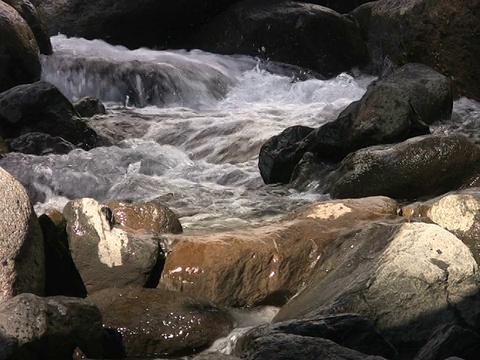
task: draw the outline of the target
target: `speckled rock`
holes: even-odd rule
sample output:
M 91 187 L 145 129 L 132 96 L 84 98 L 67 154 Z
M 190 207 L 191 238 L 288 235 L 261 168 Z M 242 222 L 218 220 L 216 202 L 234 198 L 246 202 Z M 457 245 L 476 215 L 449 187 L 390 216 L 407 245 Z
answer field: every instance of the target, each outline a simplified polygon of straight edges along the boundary
M 24 292 L 43 295 L 45 290 L 45 260 L 42 234 L 37 217 L 30 202 L 29 198 L 23 186 L 4 170 L 0 168 L 0 220 L 0 264 L 0 302 Z
M 157 285 L 164 259 L 163 252 L 157 237 L 150 232 L 136 231 L 115 224 L 112 209 L 92 199 L 85 198 L 68 202 L 64 208 L 63 213 L 67 221 L 66 231 L 73 260 L 84 282 L 86 288 L 89 293 L 114 286 L 120 287 L 130 285 L 153 287 Z
M 161 281 L 167 288 L 188 293 L 197 296 L 203 296 L 221 305 L 240 307 L 259 305 L 282 305 L 301 288 L 308 274 L 322 256 L 323 249 L 340 234 L 356 224 L 381 217 L 395 216 L 397 206 L 395 201 L 384 197 L 353 200 L 333 201 L 313 204 L 300 208 L 286 216 L 283 220 L 260 227 L 220 233 L 173 236 L 163 236 L 170 245 Z
M 181 293 L 159 289 L 127 288 L 104 289 L 87 298 L 98 305 L 103 315 L 104 325 L 121 333 L 123 345 L 127 356 L 174 356 L 188 355 L 202 350 L 210 345 L 218 338 L 227 335 L 233 326 L 233 321 L 229 314 L 209 301 L 191 297 Z

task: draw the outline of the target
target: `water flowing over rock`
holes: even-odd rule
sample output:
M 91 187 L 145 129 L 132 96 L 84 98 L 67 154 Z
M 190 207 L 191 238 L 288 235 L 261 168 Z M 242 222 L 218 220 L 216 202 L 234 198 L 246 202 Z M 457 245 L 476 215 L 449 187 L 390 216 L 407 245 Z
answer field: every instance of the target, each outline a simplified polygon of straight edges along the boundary
M 0 334 L 17 340 L 11 359 L 30 359 L 34 360 L 51 359 L 70 359 L 76 347 L 80 347 L 85 354 L 92 358 L 103 358 L 102 341 L 103 333 L 102 318 L 98 308 L 91 303 L 82 299 L 65 297 L 60 296 L 43 298 L 30 294 L 21 294 L 0 304 Z
M 350 234 L 339 238 L 326 250 L 307 281 L 304 289 L 278 312 L 274 321 L 279 321 L 317 314 L 333 314 L 351 312 L 362 314 L 371 320 L 379 331 L 395 346 L 400 353 L 417 349 L 431 336 L 437 326 L 447 324 L 467 324 L 472 327 L 477 326 L 480 309 L 478 266 L 468 248 L 455 236 L 437 225 L 421 223 L 402 223 L 372 222 L 366 226 L 352 230 Z
M 338 170 L 332 174 L 327 187 L 329 193 L 335 198 L 361 197 L 379 195 L 387 196 L 397 199 L 414 199 L 418 197 L 432 197 L 467 185 L 478 177 L 479 172 L 480 148 L 462 136 L 439 136 L 427 135 L 410 139 L 393 146 L 388 145 L 365 148 L 349 155 L 342 161 Z
M 140 357 L 163 356 L 167 355 L 174 356 L 189 355 L 202 350 L 209 346 L 218 338 L 226 335 L 233 326 L 233 321 L 228 313 L 211 302 L 193 297 L 177 292 L 159 289 L 126 288 L 104 289 L 91 295 L 87 298 L 96 304 L 100 309 L 103 315 L 104 326 L 117 330 L 122 336 L 122 344 L 127 356 Z
M 402 65 L 409 62 L 416 62 L 425 64 L 444 74 L 452 79 L 455 96 L 469 96 L 478 100 L 480 96 L 480 91 L 477 85 L 480 79 L 480 71 L 476 65 L 480 54 L 480 46 L 477 40 L 480 33 L 480 1 L 476 0 L 466 1 L 457 1 L 413 0 L 402 1 L 392 0 L 380 0 L 375 2 L 364 4 L 352 12 L 365 35 L 370 55 L 372 59 L 373 67 L 378 69 L 386 57 L 398 65 Z
M 22 185 L 4 170 L 0 167 L 0 261 L 2 265 L 0 269 L 0 302 L 22 293 L 27 292 L 42 296 L 45 291 L 45 260 L 42 233 L 38 221 L 27 194 Z
M 379 217 L 396 215 L 396 202 L 387 198 L 379 197 L 356 200 L 349 200 L 317 203 L 303 207 L 287 215 L 285 220 L 255 228 L 209 234 L 174 236 L 168 236 L 169 250 L 161 280 L 170 289 L 208 298 L 216 303 L 227 306 L 244 307 L 259 305 L 282 305 L 298 291 L 306 277 L 320 257 L 324 248 L 344 231 L 356 224 Z
M 37 13 L 36 9 L 30 1 L 26 0 L 1 0 L 5 3 L 13 7 L 22 17 L 27 23 L 32 31 L 34 35 L 40 51 L 40 53 L 48 55 L 52 54 L 52 46 L 46 25 L 45 21 L 41 15 Z
M 73 260 L 83 280 L 88 293 L 115 286 L 120 287 L 130 285 L 153 287 L 157 285 L 163 265 L 164 255 L 158 239 L 156 235 L 148 232 L 136 231 L 116 225 L 112 210 L 108 207 L 99 203 L 95 200 L 86 198 L 79 200 L 70 201 L 64 208 L 63 213 L 67 221 L 66 229 Z
M 210 22 L 195 36 L 193 43 L 205 50 L 218 53 L 229 54 L 247 54 L 296 65 L 316 71 L 324 76 L 331 77 L 357 66 L 361 66 L 367 59 L 366 48 L 355 23 L 345 16 L 341 15 L 330 9 L 318 5 L 289 1 L 254 1 L 248 0 L 234 5 L 215 19 Z
M 41 75 L 41 67 L 38 52 L 38 46 L 34 36 L 29 26 L 16 10 L 2 1 L 0 1 L 0 93 L 13 87 L 20 84 L 32 83 L 39 80 Z
M 15 138 L 30 132 L 38 132 L 61 137 L 76 146 L 86 149 L 107 144 L 106 140 L 97 135 L 94 131 L 78 118 L 78 115 L 73 106 L 65 96 L 53 85 L 42 80 L 33 84 L 19 85 L 0 94 L 0 122 L 5 138 Z
M 244 355 L 252 352 L 252 348 L 254 349 L 258 340 L 263 337 L 268 337 L 273 340 L 278 334 L 294 335 L 291 340 L 293 346 L 286 349 L 288 353 L 293 354 L 298 352 L 297 345 L 295 347 L 295 340 L 299 338 L 308 337 L 319 340 L 324 339 L 331 340 L 339 345 L 365 354 L 382 356 L 388 359 L 394 359 L 397 355 L 396 351 L 374 327 L 371 321 L 357 314 L 340 314 L 336 315 L 321 315 L 311 318 L 294 320 L 262 325 L 254 328 L 248 332 L 238 341 L 234 352 L 239 355 Z M 316 359 L 322 358 L 322 354 L 316 353 L 309 348 L 309 358 Z M 273 355 L 277 352 L 273 350 L 272 357 L 278 358 Z M 272 341 L 271 348 L 277 342 Z

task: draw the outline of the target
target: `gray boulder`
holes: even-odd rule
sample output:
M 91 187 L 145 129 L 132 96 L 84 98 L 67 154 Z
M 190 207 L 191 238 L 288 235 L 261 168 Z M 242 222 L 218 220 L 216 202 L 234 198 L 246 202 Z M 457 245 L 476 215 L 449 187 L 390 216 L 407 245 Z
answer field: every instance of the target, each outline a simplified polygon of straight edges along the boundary
M 333 173 L 328 181 L 327 190 L 334 198 L 362 197 L 376 195 L 388 196 L 397 199 L 414 199 L 420 197 L 432 197 L 453 190 L 457 189 L 473 180 L 479 174 L 480 148 L 463 136 L 438 136 L 428 135 L 413 138 L 393 146 L 376 146 L 362 149 L 349 155 L 342 161 L 338 170 Z
M 45 289 L 45 265 L 44 248 L 42 234 L 37 218 L 26 192 L 22 185 L 4 170 L 0 168 L 0 220 L 0 276 L 0 302 L 22 293 L 27 292 L 43 296 Z
M 28 25 L 15 9 L 3 1 L 0 1 L 0 92 L 4 91 L 20 84 L 32 83 L 39 80 L 41 75 L 41 67 L 38 53 L 39 49 L 33 33 Z
M 121 226 L 116 226 L 115 220 L 112 210 L 107 206 L 103 205 L 92 199 L 85 198 L 68 202 L 63 211 L 67 222 L 66 229 L 68 236 L 69 247 L 76 267 L 80 274 L 89 293 L 111 287 L 120 287 L 131 285 L 154 287 L 158 284 L 164 260 L 164 254 L 157 236 L 150 232 L 135 231 Z
M 317 314 L 335 314 L 349 312 L 358 313 L 370 319 L 378 330 L 398 349 L 401 358 L 404 351 L 418 350 L 428 340 L 439 325 L 448 324 L 466 324 L 473 327 L 477 326 L 480 313 L 480 278 L 477 265 L 468 247 L 450 232 L 434 224 L 375 222 L 354 230 L 332 243 L 316 266 L 302 291 L 281 309 L 274 319 L 275 322 L 302 317 L 311 317 Z
M 79 298 L 57 297 L 42 298 L 31 294 L 21 294 L 0 304 L 0 336 L 17 340 L 12 350 L 12 356 L 7 359 L 29 359 L 33 360 L 54 359 L 71 359 L 74 351 L 78 345 L 86 355 L 92 358 L 99 358 L 103 356 L 102 344 L 103 330 L 101 314 L 96 306 L 91 303 Z

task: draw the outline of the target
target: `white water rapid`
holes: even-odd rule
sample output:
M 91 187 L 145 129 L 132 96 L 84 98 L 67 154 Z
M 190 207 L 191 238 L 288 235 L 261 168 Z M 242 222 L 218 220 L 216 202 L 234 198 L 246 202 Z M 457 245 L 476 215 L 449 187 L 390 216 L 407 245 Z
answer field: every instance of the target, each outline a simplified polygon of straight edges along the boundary
M 372 78 L 342 74 L 331 80 L 319 80 L 289 68 L 246 56 L 223 56 L 197 51 L 158 51 L 146 49 L 130 50 L 97 40 L 91 41 L 58 35 L 52 38 L 55 55 L 43 57 L 43 79 L 55 84 L 72 102 L 86 95 L 97 97 L 107 104 L 108 115 L 92 119 L 91 124 L 98 132 L 116 140 L 116 146 L 95 148 L 89 151 L 75 150 L 66 155 L 37 156 L 12 153 L 0 160 L 0 165 L 15 175 L 27 188 L 39 214 L 51 207 L 61 209 L 68 199 L 92 197 L 98 200 L 119 199 L 138 201 L 158 199 L 178 213 L 184 228 L 225 228 L 258 222 L 266 217 L 282 213 L 305 202 L 321 198 L 319 194 L 299 193 L 286 187 L 263 185 L 257 166 L 259 149 L 266 140 L 289 126 L 300 124 L 315 127 L 334 119 L 345 106 L 362 96 Z

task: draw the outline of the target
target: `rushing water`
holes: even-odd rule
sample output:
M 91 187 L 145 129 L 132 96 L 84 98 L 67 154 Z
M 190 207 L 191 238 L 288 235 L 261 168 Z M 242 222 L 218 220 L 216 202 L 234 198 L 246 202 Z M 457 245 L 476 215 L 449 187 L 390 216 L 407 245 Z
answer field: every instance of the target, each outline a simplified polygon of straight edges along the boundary
M 372 78 L 342 74 L 331 80 L 321 80 L 287 67 L 244 56 L 223 56 L 197 51 L 157 51 L 146 49 L 131 50 L 96 40 L 92 41 L 56 36 L 52 38 L 55 55 L 43 57 L 43 79 L 54 84 L 73 101 L 87 95 L 98 97 L 107 104 L 108 114 L 91 120 L 91 125 L 99 132 L 111 138 L 116 146 L 97 148 L 89 151 L 75 150 L 66 155 L 36 156 L 12 153 L 1 160 L 0 165 L 15 175 L 27 188 L 39 213 L 50 207 L 61 208 L 71 198 L 92 197 L 98 200 L 121 199 L 136 201 L 159 199 L 178 213 L 185 228 L 224 228 L 257 222 L 266 217 L 284 212 L 292 207 L 321 197 L 317 194 L 300 194 L 286 187 L 264 186 L 257 167 L 259 149 L 266 140 L 289 126 L 300 124 L 315 127 L 334 119 L 341 110 L 352 101 L 361 97 Z

